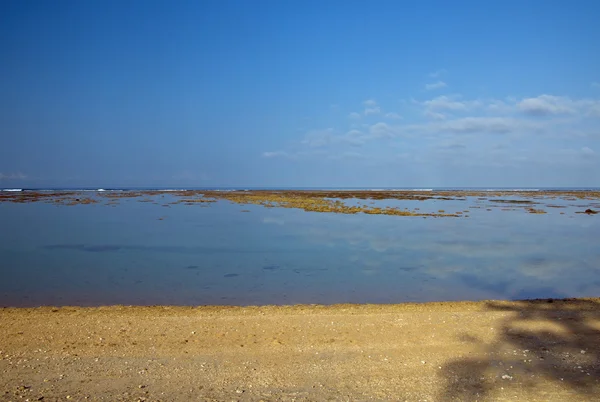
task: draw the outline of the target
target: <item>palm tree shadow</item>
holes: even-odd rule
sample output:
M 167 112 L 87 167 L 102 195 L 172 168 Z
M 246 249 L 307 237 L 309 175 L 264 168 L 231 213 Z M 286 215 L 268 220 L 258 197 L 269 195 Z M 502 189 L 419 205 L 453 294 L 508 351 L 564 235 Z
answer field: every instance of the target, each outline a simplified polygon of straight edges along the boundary
M 543 383 L 554 382 L 576 394 L 587 399 L 591 399 L 600 394 L 600 299 L 568 299 L 558 300 L 549 299 L 509 302 L 486 302 L 486 310 L 493 312 L 504 312 L 509 314 L 502 318 L 499 334 L 492 342 L 483 345 L 483 357 L 474 357 L 455 359 L 442 368 L 446 386 L 439 400 L 458 400 L 463 401 L 487 399 L 498 390 L 509 390 L 513 387 L 525 388 L 534 393 L 544 392 Z

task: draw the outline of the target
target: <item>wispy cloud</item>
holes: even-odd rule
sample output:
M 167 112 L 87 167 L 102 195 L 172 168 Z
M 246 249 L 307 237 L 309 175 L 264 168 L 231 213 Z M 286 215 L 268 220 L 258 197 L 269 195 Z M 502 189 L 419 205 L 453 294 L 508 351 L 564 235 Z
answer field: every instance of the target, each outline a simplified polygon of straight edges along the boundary
M 433 78 L 437 78 L 443 75 L 447 72 L 445 69 L 441 69 L 439 70 L 438 70 L 429 74 L 429 77 Z
M 515 110 L 514 99 L 511 105 L 508 101 L 493 99 L 485 102 L 486 109 L 491 112 L 496 113 L 509 113 Z
M 468 117 L 456 119 L 442 123 L 439 127 L 440 130 L 445 130 L 454 133 L 507 133 L 513 131 L 524 123 L 515 119 L 503 117 Z
M 351 151 L 346 151 L 348 152 L 343 152 L 339 154 L 333 154 L 328 156 L 328 159 L 334 160 L 351 159 L 361 159 L 365 157 L 362 153 Z
M 4 173 L 0 172 L 0 180 L 23 180 L 28 178 L 28 176 L 20 172 L 12 173 Z
M 364 112 L 365 116 L 372 115 L 376 115 L 381 113 L 381 110 L 379 106 L 377 106 L 373 107 L 365 108 Z
M 429 91 L 429 90 L 433 90 L 442 88 L 447 87 L 447 84 L 444 82 L 440 80 L 438 80 L 438 81 L 434 83 L 430 83 L 425 85 L 425 89 Z
M 287 152 L 283 151 L 268 151 L 262 153 L 262 157 L 267 158 L 276 158 L 280 157 L 285 158 L 289 157 L 289 154 Z
M 583 156 L 588 157 L 592 157 L 596 155 L 596 152 L 592 149 L 586 146 L 581 148 L 581 152 Z
M 349 118 L 354 119 L 359 119 L 361 116 L 362 115 L 356 112 L 351 112 L 348 116 Z
M 373 163 L 383 166 L 387 163 L 398 164 L 409 163 L 407 159 L 399 157 L 396 151 L 400 147 L 403 154 L 410 154 L 410 163 L 418 163 L 423 166 L 431 164 L 459 168 L 470 167 L 517 168 L 542 166 L 539 158 L 553 156 L 566 158 L 566 165 L 574 167 L 583 164 L 600 167 L 600 158 L 596 147 L 600 134 L 596 127 L 595 112 L 600 118 L 600 100 L 544 95 L 520 99 L 508 97 L 500 99 L 469 99 L 457 94 L 401 102 L 399 112 L 385 112 L 385 105 L 380 105 L 372 98 L 361 103 L 366 109 L 377 109 L 380 118 L 374 121 L 362 120 L 342 121 L 329 128 L 308 131 L 294 145 L 280 151 L 263 153 L 263 157 L 280 157 L 298 160 L 325 160 L 369 166 Z M 573 143 L 569 150 L 561 150 L 561 144 L 566 137 Z M 365 114 L 355 113 L 351 117 L 358 118 Z M 405 114 L 402 120 L 400 113 Z
M 543 158 L 538 154 L 532 157 L 537 163 L 556 166 L 556 165 L 571 166 L 588 166 L 600 162 L 600 158 L 598 158 L 598 154 L 590 147 L 585 146 L 580 148 L 566 148 L 549 150 Z
M 372 99 L 367 99 L 369 100 L 365 100 L 363 103 L 365 107 L 373 107 L 377 106 L 377 102 L 376 101 Z
M 369 128 L 369 132 L 372 137 L 375 138 L 390 138 L 394 136 L 394 134 L 395 130 L 389 125 L 388 124 L 383 122 L 379 122 L 379 123 L 374 124 Z
M 562 96 L 556 96 L 544 94 L 537 97 L 522 99 L 517 105 L 522 112 L 533 116 L 545 116 L 567 114 L 577 114 L 600 117 L 600 101 L 592 99 L 582 99 L 574 100 L 568 97 Z
M 381 114 L 381 109 L 378 105 L 376 101 L 372 99 L 368 99 L 363 102 L 363 104 L 365 107 L 364 112 L 363 112 L 365 116 Z
M 600 83 L 598 82 L 592 82 L 591 85 L 592 88 L 596 88 L 600 89 Z
M 453 151 L 466 149 L 467 148 L 465 144 L 454 139 L 452 140 L 446 140 L 439 143 L 435 145 L 435 149 L 436 148 L 440 150 L 449 150 Z
M 547 115 L 566 114 L 575 113 L 570 99 L 556 96 L 546 95 L 541 95 L 534 98 L 528 98 L 524 99 L 518 103 L 519 109 L 525 113 L 532 115 Z
M 310 147 L 315 148 L 326 146 L 332 143 L 334 139 L 334 133 L 335 133 L 333 128 L 326 128 L 328 129 L 316 130 L 312 130 L 306 133 L 304 138 L 301 143 Z
M 467 111 L 479 106 L 481 105 L 480 101 L 466 101 L 460 100 L 460 96 L 457 95 L 453 96 L 439 96 L 430 100 L 425 101 L 420 103 L 428 110 L 433 111 Z
M 428 109 L 429 110 L 425 110 L 424 114 L 428 119 L 435 120 L 444 120 L 446 117 L 447 116 L 441 113 L 432 111 Z
M 362 131 L 354 129 L 347 132 L 342 136 L 340 138 L 340 142 L 344 142 L 348 144 L 358 146 L 363 145 L 366 139 L 365 135 Z
M 300 143 L 304 146 L 311 148 L 324 148 L 339 145 L 356 146 L 360 146 L 370 139 L 368 135 L 361 131 L 356 129 L 350 130 L 342 134 L 336 131 L 332 128 L 320 130 L 312 130 L 306 133 L 303 139 Z
M 466 135 L 470 134 L 482 136 L 486 134 L 493 135 L 498 134 L 521 133 L 532 134 L 541 132 L 548 127 L 555 126 L 550 122 L 531 121 L 530 119 L 507 116 L 498 117 L 496 116 L 474 116 L 453 118 L 446 116 L 446 118 L 434 119 L 428 122 L 400 127 L 400 132 L 406 135 L 414 135 L 425 136 L 430 139 L 438 138 L 441 135 Z
M 391 119 L 402 119 L 402 116 L 394 112 L 389 112 L 385 114 L 385 117 Z

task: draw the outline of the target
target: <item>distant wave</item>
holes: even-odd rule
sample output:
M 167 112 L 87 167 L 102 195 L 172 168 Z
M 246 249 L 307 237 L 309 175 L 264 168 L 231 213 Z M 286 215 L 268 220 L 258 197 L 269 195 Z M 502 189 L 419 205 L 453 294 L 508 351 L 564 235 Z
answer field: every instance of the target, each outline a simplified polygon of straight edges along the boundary
M 476 187 L 443 187 L 425 188 L 395 187 L 379 188 L 357 187 L 258 187 L 243 188 L 241 187 L 235 188 L 203 188 L 199 187 L 179 188 L 161 188 L 143 187 L 121 188 L 96 188 L 92 187 L 74 188 L 12 188 L 0 189 L 0 192 L 106 192 L 141 192 L 145 191 L 162 192 L 195 191 L 205 191 L 230 192 L 264 190 L 279 191 L 371 191 L 375 192 L 390 191 L 402 191 L 425 192 L 443 191 L 462 192 L 541 192 L 539 193 L 562 191 L 599 191 L 600 187 L 551 187 L 529 188 L 506 188 L 498 187 L 494 188 Z
M 435 190 L 428 188 L 390 188 L 388 189 L 372 189 L 369 191 L 394 191 L 413 192 L 430 192 Z
M 490 192 L 499 192 L 497 191 L 506 192 L 538 192 L 542 190 L 540 189 L 527 189 L 525 188 L 521 189 L 510 188 L 506 189 L 487 189 L 483 191 Z

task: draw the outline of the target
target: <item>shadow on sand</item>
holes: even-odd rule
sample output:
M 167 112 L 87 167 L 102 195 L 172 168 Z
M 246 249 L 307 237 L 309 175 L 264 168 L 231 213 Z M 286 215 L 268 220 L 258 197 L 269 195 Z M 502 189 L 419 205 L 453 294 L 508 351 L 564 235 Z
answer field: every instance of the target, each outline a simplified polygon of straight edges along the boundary
M 564 391 L 564 395 L 573 395 L 576 399 L 595 400 L 600 394 L 600 302 L 596 300 L 556 300 L 549 299 L 511 302 L 488 302 L 485 309 L 491 312 L 503 313 L 496 338 L 489 342 L 482 342 L 465 334 L 463 341 L 480 343 L 480 353 L 452 361 L 443 368 L 443 375 L 447 383 L 440 400 L 458 400 L 462 401 L 495 399 L 499 392 L 515 391 L 511 395 L 524 392 L 547 397 L 552 400 L 552 389 Z

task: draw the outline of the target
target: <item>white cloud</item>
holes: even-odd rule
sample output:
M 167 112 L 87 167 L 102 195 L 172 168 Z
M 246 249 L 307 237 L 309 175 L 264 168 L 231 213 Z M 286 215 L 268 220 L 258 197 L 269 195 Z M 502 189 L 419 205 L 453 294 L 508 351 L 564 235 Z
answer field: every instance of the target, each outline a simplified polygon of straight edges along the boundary
M 301 142 L 301 144 L 312 148 L 323 148 L 335 145 L 343 145 L 360 146 L 370 139 L 368 135 L 356 129 L 349 130 L 344 134 L 336 134 L 335 130 L 331 128 L 321 130 L 315 130 L 309 131 Z
M 445 74 L 446 72 L 446 70 L 445 69 L 442 69 L 438 70 L 429 74 L 430 77 L 433 78 L 437 78 Z
M 479 105 L 481 103 L 478 101 L 462 101 L 457 99 L 457 96 L 452 97 L 446 96 L 440 96 L 421 103 L 428 109 L 434 111 L 434 110 L 459 111 L 466 111 L 471 109 Z
M 363 102 L 363 104 L 365 107 L 364 112 L 363 112 L 365 116 L 372 115 L 380 114 L 381 113 L 381 109 L 378 105 L 376 101 L 372 99 L 368 99 Z
M 435 120 L 443 120 L 447 117 L 444 114 L 436 112 L 434 112 L 430 110 L 426 110 L 424 113 L 425 116 L 430 119 Z
M 506 101 L 494 99 L 493 99 L 486 102 L 485 101 L 487 110 L 493 113 L 509 113 L 513 111 L 514 109 L 514 100 L 511 102 L 513 105 L 510 104 Z
M 445 151 L 451 151 L 462 150 L 467 148 L 465 144 L 455 139 L 450 139 L 452 140 L 446 140 L 439 143 L 435 146 L 437 149 Z
M 285 220 L 277 218 L 269 217 L 264 217 L 263 219 L 263 223 L 268 224 L 284 225 L 285 224 Z
M 433 90 L 443 88 L 447 86 L 448 85 L 444 82 L 440 80 L 436 81 L 438 82 L 427 84 L 425 85 L 425 89 L 428 90 Z
M 441 123 L 438 127 L 439 130 L 455 133 L 475 133 L 479 132 L 484 133 L 507 133 L 513 131 L 527 123 L 510 118 L 502 117 L 467 117 L 465 118 L 455 119 Z
M 520 166 L 524 163 L 536 163 L 535 154 L 548 155 L 560 149 L 559 142 L 566 138 L 588 138 L 587 147 L 582 147 L 585 142 L 571 149 L 565 155 L 574 161 L 590 164 L 599 161 L 595 140 L 600 134 L 592 117 L 600 115 L 600 100 L 544 95 L 528 98 L 466 99 L 457 94 L 434 97 L 421 101 L 405 101 L 400 111 L 410 123 L 405 123 L 399 113 L 385 111 L 385 105 L 380 106 L 373 98 L 363 102 L 366 116 L 380 114 L 377 119 L 347 120 L 341 126 L 309 131 L 290 148 L 261 154 L 266 158 L 310 159 L 315 158 L 338 160 L 349 158 L 382 159 L 391 157 L 390 150 L 402 139 L 424 151 L 415 155 L 427 160 L 427 151 L 446 158 L 444 163 L 468 163 L 454 160 L 461 154 L 468 155 L 473 164 L 480 166 Z M 548 115 L 545 119 L 532 119 L 529 115 Z M 354 111 L 349 117 L 358 119 L 363 115 Z M 495 146 L 500 140 L 503 144 L 503 148 Z M 530 143 L 540 144 L 530 150 Z
M 24 174 L 19 172 L 15 173 L 4 173 L 0 172 L 0 180 L 22 180 L 27 179 L 27 176 Z
M 578 149 L 570 148 L 552 149 L 548 150 L 545 156 L 541 157 L 539 153 L 536 154 L 537 157 L 536 162 L 555 166 L 557 165 L 574 166 L 585 166 L 590 164 L 594 164 L 598 161 L 597 154 L 594 150 L 589 147 L 585 146 Z
M 363 103 L 365 107 L 375 107 L 377 106 L 377 102 L 376 101 L 372 99 L 367 99 L 369 100 L 365 100 Z
M 360 131 L 355 129 L 353 129 L 344 134 L 340 139 L 341 142 L 345 142 L 351 145 L 360 145 L 364 144 L 366 138 L 364 134 Z
M 386 119 L 387 118 L 394 119 L 402 119 L 402 117 L 398 114 L 394 112 L 389 112 L 385 114 Z
M 596 154 L 594 150 L 586 146 L 581 148 L 581 152 L 584 156 L 588 157 L 595 156 Z
M 600 117 L 600 102 L 598 101 L 592 101 L 587 112 L 587 116 Z
M 334 131 L 332 127 L 327 129 L 319 130 L 312 130 L 306 133 L 305 137 L 302 141 L 302 144 L 307 145 L 310 147 L 315 148 L 322 147 L 331 144 L 332 140 L 334 136 Z
M 394 130 L 391 126 L 386 123 L 382 122 L 380 122 L 373 125 L 369 128 L 369 132 L 372 137 L 375 138 L 390 138 L 394 136 Z
M 524 113 L 536 116 L 548 116 L 565 114 L 569 115 L 573 115 L 577 114 L 587 116 L 596 117 L 600 117 L 600 100 L 590 99 L 584 99 L 574 100 L 568 97 L 548 95 L 544 94 L 534 98 L 526 98 L 519 102 L 517 106 Z
M 544 94 L 536 97 L 526 98 L 519 100 L 512 98 L 507 98 L 503 100 L 496 99 L 474 100 L 463 100 L 460 95 L 440 96 L 424 101 L 413 101 L 413 103 L 424 107 L 423 115 L 427 118 L 433 120 L 440 120 L 448 118 L 448 114 L 457 113 L 464 114 L 477 111 L 479 115 L 487 113 L 498 115 L 512 116 L 518 111 L 531 116 L 558 116 L 562 115 L 586 117 L 600 117 L 600 100 L 592 99 L 578 99 L 574 100 L 568 97 L 556 96 Z
M 545 115 L 568 114 L 574 113 L 573 102 L 568 98 L 549 95 L 541 95 L 534 98 L 528 98 L 524 99 L 518 103 L 519 109 L 525 113 L 533 115 Z
M 263 151 L 262 156 L 266 158 L 289 157 L 289 155 L 287 152 L 283 151 L 274 151 L 272 152 L 264 152 Z
M 396 128 L 395 133 L 399 134 L 403 131 L 410 133 L 415 133 L 421 135 L 425 134 L 430 138 L 437 138 L 442 134 L 476 134 L 480 133 L 495 134 L 502 134 L 514 132 L 532 132 L 544 127 L 543 123 L 529 121 L 525 119 L 517 119 L 510 117 L 495 117 L 480 116 L 476 117 L 466 117 L 447 120 L 435 121 Z
M 371 107 L 365 108 L 364 112 L 365 116 L 372 115 L 380 114 L 381 112 L 381 110 L 379 106 L 374 106 L 376 107 Z

